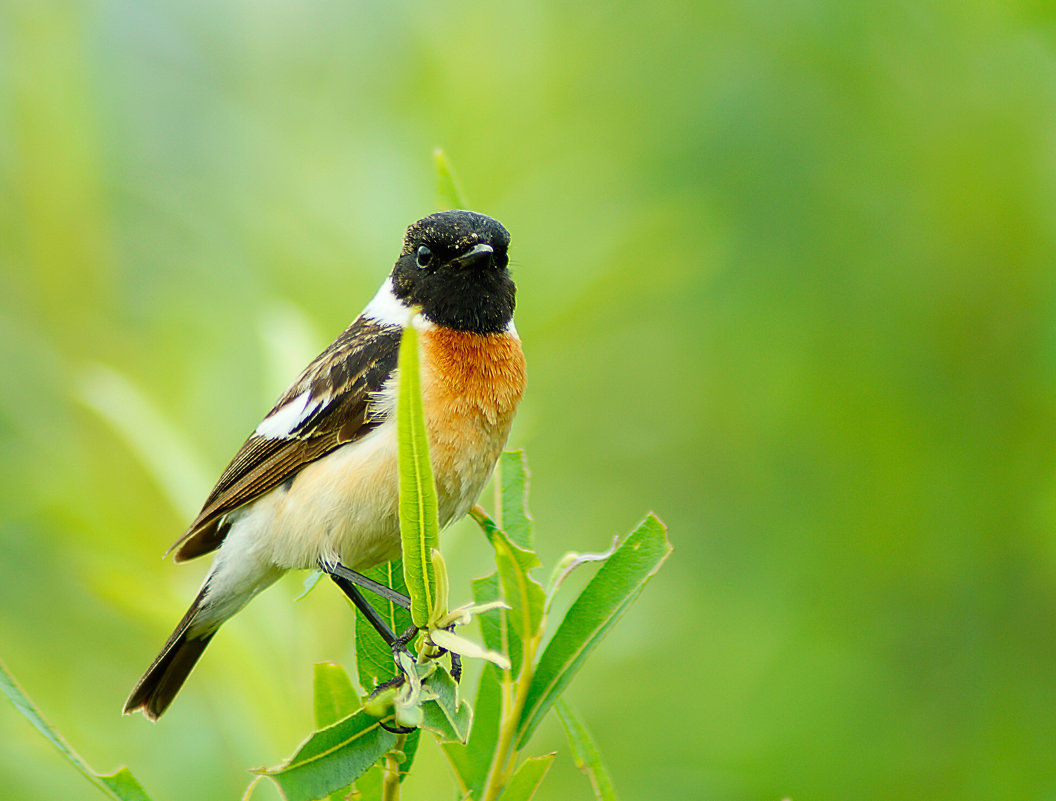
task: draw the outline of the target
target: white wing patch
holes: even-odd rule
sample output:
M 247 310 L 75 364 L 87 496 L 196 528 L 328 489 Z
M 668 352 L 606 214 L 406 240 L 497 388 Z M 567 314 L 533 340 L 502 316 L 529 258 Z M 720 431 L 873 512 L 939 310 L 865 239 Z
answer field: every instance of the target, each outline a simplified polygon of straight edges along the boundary
M 292 431 L 318 409 L 329 401 L 329 397 L 325 396 L 313 399 L 309 390 L 302 393 L 264 419 L 255 430 L 256 435 L 271 439 L 288 437 Z

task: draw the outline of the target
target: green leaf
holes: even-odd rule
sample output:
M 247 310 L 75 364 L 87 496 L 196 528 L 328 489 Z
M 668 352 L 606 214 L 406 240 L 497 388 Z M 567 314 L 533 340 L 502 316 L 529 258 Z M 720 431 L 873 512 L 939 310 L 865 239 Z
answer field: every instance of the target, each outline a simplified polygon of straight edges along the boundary
M 98 776 L 113 797 L 127 801 L 150 801 L 150 797 L 140 784 L 126 767 L 122 767 L 114 774 Z
M 411 598 L 411 617 L 416 626 L 424 628 L 445 612 L 436 594 L 434 569 L 431 554 L 438 546 L 439 525 L 437 496 L 429 454 L 427 433 L 421 396 L 418 344 L 418 334 L 411 324 L 404 328 L 399 355 L 400 382 L 397 409 L 399 491 L 399 512 L 405 581 Z
M 482 635 L 486 646 L 490 649 L 504 654 L 509 657 L 514 674 L 519 673 L 523 650 L 523 645 L 520 639 L 510 627 L 508 619 L 510 610 L 500 609 L 478 616 Z M 482 578 L 474 579 L 472 584 L 475 603 L 480 604 L 501 599 L 499 575 L 497 571 Z
M 536 554 L 532 551 L 521 548 L 512 542 L 504 531 L 496 526 L 492 520 L 478 508 L 470 512 L 487 536 L 494 549 L 504 599 L 511 607 L 506 614 L 510 629 L 522 640 L 527 640 L 537 635 L 542 618 L 545 596 L 542 586 L 530 576 L 528 571 L 540 564 Z
M 37 708 L 17 684 L 4 665 L 0 662 L 0 690 L 27 721 L 55 746 L 70 763 L 95 786 L 108 796 L 119 801 L 150 801 L 150 797 L 126 767 L 121 768 L 113 774 L 106 775 L 96 773 L 87 764 L 54 729 L 50 724 L 46 722 Z
M 493 650 L 504 652 L 504 647 L 500 627 L 500 613 L 506 610 L 500 609 L 490 613 L 479 615 L 478 619 L 484 641 L 487 647 Z M 472 587 L 474 602 L 478 604 L 488 603 L 500 600 L 500 588 L 497 570 L 484 577 L 472 579 Z
M 565 554 L 555 567 L 548 584 L 546 591 L 546 602 L 544 613 L 548 611 L 553 600 L 561 585 L 568 576 L 578 568 L 585 564 L 593 562 L 604 562 L 614 553 L 619 543 L 619 538 L 615 537 L 610 547 L 607 551 L 599 553 L 584 553 L 570 552 Z
M 421 726 L 437 735 L 440 742 L 455 742 L 464 743 L 468 739 L 472 718 L 472 711 L 469 704 L 460 698 L 458 686 L 447 670 L 441 666 L 430 675 L 423 680 L 423 695 L 434 697 L 422 704 L 423 719 Z
M 651 576 L 656 573 L 671 551 L 664 524 L 651 513 L 622 543 L 583 590 L 574 602 L 538 661 L 519 724 L 517 747 L 522 748 L 545 713 L 564 689 L 589 654 L 635 599 Z
M 437 189 L 438 208 L 442 210 L 457 209 L 470 209 L 456 179 L 448 159 L 442 149 L 438 148 L 434 152 L 434 162 L 436 167 L 438 180 Z
M 391 649 L 384 641 L 365 617 L 357 612 L 355 618 L 356 666 L 360 686 L 367 691 L 396 675 L 396 669 Z M 379 613 L 394 633 L 398 635 L 407 630 L 412 624 L 410 611 L 370 591 L 362 593 Z M 381 583 L 402 594 L 408 594 L 404 578 L 402 560 L 397 559 L 362 572 L 364 575 Z
M 360 706 L 359 697 L 345 669 L 333 663 L 317 663 L 314 667 L 313 696 L 316 728 L 322 728 L 332 725 L 357 710 Z M 343 801 L 351 788 L 347 785 L 331 794 L 330 801 Z
M 440 551 L 434 548 L 430 553 L 429 557 L 431 562 L 435 585 L 435 596 L 439 601 L 440 610 L 431 617 L 429 623 L 433 626 L 437 626 L 441 617 L 447 614 L 447 600 L 449 596 L 449 582 L 446 564 Z
M 499 797 L 500 801 L 529 801 L 534 795 L 553 762 L 555 752 L 538 757 L 526 759 L 518 768 Z
M 341 666 L 330 662 L 314 664 L 314 672 L 313 691 L 315 722 L 318 729 L 330 726 L 360 708 L 359 697 L 345 669 Z
M 336 791 L 346 787 L 362 775 L 395 744 L 396 736 L 381 727 L 378 719 L 360 710 L 330 726 L 313 733 L 302 745 L 291 759 L 282 766 L 261 771 L 277 783 L 288 801 L 310 801 L 323 798 Z
M 604 765 L 599 752 L 586 726 L 563 699 L 557 699 L 555 708 L 567 734 L 576 766 L 590 781 L 597 801 L 617 801 L 615 790 L 607 770 Z
M 473 721 L 468 741 L 465 746 L 455 743 L 444 744 L 443 747 L 459 779 L 463 794 L 472 792 L 472 798 L 479 798 L 490 766 L 498 738 L 501 709 L 501 687 L 498 670 L 491 665 L 485 665 L 482 669 L 475 702 Z
M 539 564 L 534 552 L 521 549 L 504 537 L 493 540 L 504 599 L 511 607 L 507 614 L 507 619 L 512 630 L 522 641 L 532 639 L 539 631 L 545 599 L 545 594 L 541 585 L 529 575 L 528 571 Z
M 532 522 L 527 509 L 528 471 L 523 449 L 515 451 L 505 451 L 499 456 L 499 471 L 501 502 L 501 528 L 506 532 L 513 543 L 524 549 L 529 550 L 533 549 Z
M 315 722 L 317 728 L 324 728 L 333 724 L 356 711 L 360 706 L 359 697 L 345 669 L 333 663 L 317 663 L 314 667 L 313 693 Z M 330 801 L 343 801 L 351 789 L 350 785 L 337 790 L 329 796 Z

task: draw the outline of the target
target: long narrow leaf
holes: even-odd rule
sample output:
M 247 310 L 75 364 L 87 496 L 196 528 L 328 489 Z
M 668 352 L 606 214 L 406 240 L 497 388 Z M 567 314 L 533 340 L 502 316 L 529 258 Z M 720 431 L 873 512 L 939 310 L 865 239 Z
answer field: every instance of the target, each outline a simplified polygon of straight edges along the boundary
M 331 726 L 313 733 L 302 745 L 294 756 L 283 766 L 262 771 L 277 783 L 288 801 L 311 801 L 322 798 L 349 785 L 363 774 L 387 751 L 395 744 L 396 736 L 381 727 L 378 719 L 360 710 Z
M 5 695 L 24 718 L 58 749 L 61 754 L 86 778 L 106 795 L 118 801 L 150 801 L 150 797 L 125 766 L 113 774 L 105 775 L 96 773 L 87 764 L 45 720 L 37 708 L 17 684 L 4 665 L 0 662 L 0 691 Z
M 549 769 L 555 756 L 555 752 L 538 757 L 526 759 L 518 768 L 507 784 L 501 796 L 502 801 L 529 801 L 534 795 Z
M 548 612 L 551 604 L 562 583 L 572 572 L 583 565 L 593 562 L 604 562 L 614 553 L 619 543 L 619 538 L 615 537 L 611 546 L 607 551 L 599 553 L 582 553 L 571 552 L 565 555 L 555 568 L 552 574 L 546 590 L 546 604 L 544 612 Z
M 478 619 L 485 644 L 489 649 L 506 655 L 511 663 L 511 670 L 515 676 L 519 672 L 523 653 L 523 644 L 520 638 L 508 623 L 511 610 L 503 608 L 479 616 Z M 482 604 L 499 600 L 501 595 L 499 574 L 497 570 L 487 576 L 473 580 L 472 584 L 475 603 Z
M 501 499 L 501 528 L 506 532 L 513 543 L 526 550 L 533 550 L 532 525 L 531 518 L 527 510 L 527 498 L 529 478 L 525 457 L 523 450 L 502 452 L 499 461 L 499 472 Z
M 603 565 L 574 602 L 538 661 L 519 724 L 518 749 L 523 746 L 542 718 L 590 653 L 638 595 L 651 576 L 655 574 L 671 552 L 664 525 L 655 515 L 649 515 L 624 541 Z
M 506 616 L 512 631 L 525 642 L 537 634 L 541 623 L 545 597 L 542 586 L 527 572 L 540 564 L 536 554 L 513 543 L 505 532 L 496 525 L 478 506 L 470 512 L 487 536 L 495 551 L 495 556 L 504 599 L 510 607 Z
M 404 329 L 399 355 L 400 386 L 397 409 L 399 493 L 399 512 L 405 581 L 412 601 L 411 614 L 414 625 L 424 629 L 442 610 L 438 609 L 432 553 L 438 546 L 439 525 L 437 496 L 429 454 L 427 433 L 422 402 L 419 369 L 418 334 L 411 324 Z
M 474 706 L 474 715 L 467 745 L 449 743 L 442 745 L 459 779 L 463 794 L 473 792 L 473 798 L 479 798 L 493 755 L 498 736 L 501 713 L 501 688 L 498 669 L 491 665 L 483 665 Z
M 346 670 L 342 667 L 333 663 L 317 663 L 314 667 L 313 696 L 316 728 L 324 728 L 333 724 L 356 711 L 360 706 L 360 701 L 357 693 Z M 351 787 L 343 787 L 330 795 L 330 801 L 344 801 Z
M 590 733 L 583 722 L 563 699 L 558 699 L 554 705 L 568 737 L 576 766 L 590 781 L 597 801 L 618 801 L 613 784 L 599 752 Z
M 468 738 L 473 717 L 473 711 L 468 703 L 460 698 L 458 687 L 454 680 L 446 670 L 440 667 L 423 681 L 423 688 L 436 697 L 422 704 L 423 716 L 422 727 L 432 731 L 437 737 L 439 742 L 452 742 L 465 743 Z
M 316 727 L 321 728 L 329 726 L 356 711 L 360 706 L 359 697 L 346 671 L 342 666 L 331 663 L 317 663 L 314 667 L 313 696 Z

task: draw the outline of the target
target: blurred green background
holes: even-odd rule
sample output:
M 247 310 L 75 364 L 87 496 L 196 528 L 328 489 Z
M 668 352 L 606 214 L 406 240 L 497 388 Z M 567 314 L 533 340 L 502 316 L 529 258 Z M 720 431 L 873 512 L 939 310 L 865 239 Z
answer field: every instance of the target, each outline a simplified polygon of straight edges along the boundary
M 431 149 L 444 146 L 473 205 L 509 227 L 531 385 L 510 443 L 528 449 L 539 551 L 549 565 L 566 549 L 600 549 L 654 508 L 669 524 L 676 553 L 574 682 L 568 696 L 593 729 L 624 799 L 1056 799 L 1056 260 L 1056 14 L 1049 3 L 969 0 L 890 3 L 815 1 L 413 3 L 0 0 L 0 655 L 45 713 L 98 770 L 127 763 L 157 799 L 239 798 L 253 767 L 281 762 L 310 729 L 312 662 L 352 662 L 350 612 L 328 585 L 295 604 L 299 576 L 265 593 L 223 630 L 171 711 L 156 725 L 118 715 L 126 694 L 191 600 L 208 564 L 175 567 L 159 557 L 189 521 L 221 468 L 287 383 L 361 309 L 392 266 L 405 225 L 435 208 Z M 0 794 L 6 799 L 90 798 L 94 792 L 7 704 L 0 704 Z M 490 558 L 481 535 L 461 523 L 444 538 L 457 600 Z M 553 720 L 529 750 L 563 749 L 540 797 L 589 798 Z M 417 798 L 454 797 L 442 759 L 424 747 L 409 791 Z

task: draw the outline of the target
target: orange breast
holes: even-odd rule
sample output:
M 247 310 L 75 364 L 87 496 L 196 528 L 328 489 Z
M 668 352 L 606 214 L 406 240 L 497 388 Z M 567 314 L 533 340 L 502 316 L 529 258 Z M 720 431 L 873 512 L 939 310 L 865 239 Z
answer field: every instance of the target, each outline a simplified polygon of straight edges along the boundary
M 526 374 L 524 357 L 519 339 L 509 334 L 484 335 L 433 328 L 422 333 L 422 365 L 423 399 L 430 437 L 431 455 L 441 497 L 441 519 L 464 513 L 482 489 L 507 438 L 516 408 L 523 394 Z

